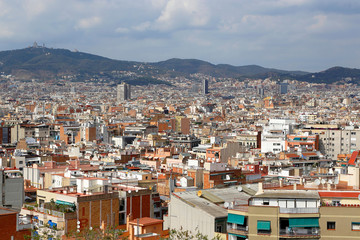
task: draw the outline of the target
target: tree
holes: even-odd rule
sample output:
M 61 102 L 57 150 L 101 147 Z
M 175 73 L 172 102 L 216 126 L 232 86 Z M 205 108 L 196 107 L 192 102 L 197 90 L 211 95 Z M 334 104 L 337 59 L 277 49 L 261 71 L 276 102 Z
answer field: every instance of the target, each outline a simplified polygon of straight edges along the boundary
M 76 240 L 117 240 L 121 239 L 124 240 L 128 238 L 123 236 L 124 230 L 120 229 L 116 229 L 115 227 L 110 227 L 103 230 L 99 228 L 93 228 L 85 229 L 80 232 L 76 232 L 68 234 L 68 237 L 72 237 Z
M 24 239 L 29 240 L 42 240 L 46 239 L 57 240 L 61 240 L 61 237 L 56 235 L 52 233 L 50 229 L 46 229 L 41 231 L 38 230 L 40 229 L 35 228 L 31 230 L 31 235 L 26 235 L 25 234 Z
M 107 228 L 103 230 L 99 228 L 91 228 L 89 229 L 85 229 L 80 232 L 73 232 L 66 235 L 66 236 L 76 240 L 124 240 L 128 238 L 123 236 L 124 231 L 125 230 L 113 228 Z M 56 240 L 62 240 L 61 236 L 57 236 L 53 234 L 52 234 L 51 230 L 46 228 L 41 231 L 38 231 L 40 230 L 36 228 L 32 230 L 32 232 L 31 236 L 25 236 L 25 240 L 43 240 L 47 239 Z
M 221 236 L 219 235 L 217 235 L 211 239 L 208 236 L 201 233 L 196 228 L 197 232 L 195 234 L 192 232 L 188 230 L 184 230 L 181 228 L 180 230 L 172 229 L 169 233 L 169 238 L 163 239 L 164 240 L 221 240 Z

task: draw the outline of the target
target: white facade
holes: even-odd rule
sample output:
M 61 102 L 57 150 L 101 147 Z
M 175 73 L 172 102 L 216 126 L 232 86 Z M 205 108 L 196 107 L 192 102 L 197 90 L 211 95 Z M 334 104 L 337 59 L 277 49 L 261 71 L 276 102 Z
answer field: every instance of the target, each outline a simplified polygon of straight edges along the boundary
M 264 153 L 270 152 L 273 153 L 279 153 L 285 150 L 285 145 L 286 135 L 292 133 L 292 130 L 295 123 L 296 123 L 295 120 L 285 119 L 270 119 L 269 124 L 269 125 L 264 127 L 263 132 L 261 136 L 261 152 Z

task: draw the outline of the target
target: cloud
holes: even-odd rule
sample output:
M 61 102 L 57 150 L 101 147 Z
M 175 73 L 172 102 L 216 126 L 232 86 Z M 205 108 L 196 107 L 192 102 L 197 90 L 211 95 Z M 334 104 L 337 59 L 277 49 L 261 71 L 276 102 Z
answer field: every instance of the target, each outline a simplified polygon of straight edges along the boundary
M 317 31 L 323 28 L 325 25 L 327 21 L 327 16 L 325 15 L 317 15 L 313 17 L 313 18 L 315 22 L 315 23 L 310 26 L 309 25 L 309 30 L 316 31 Z
M 121 27 L 119 27 L 115 29 L 115 32 L 120 33 L 128 33 L 129 31 L 129 29 L 127 28 Z
M 77 23 L 75 27 L 75 29 L 87 29 L 92 28 L 100 24 L 101 22 L 101 18 L 96 16 L 93 17 L 80 19 Z
M 25 47 L 36 41 L 52 47 L 76 49 L 117 59 L 155 61 L 173 57 L 198 58 L 216 63 L 226 63 L 237 65 L 253 63 L 266 66 L 290 69 L 321 70 L 326 66 L 339 65 L 356 67 L 360 65 L 357 55 L 360 51 L 360 33 L 358 23 L 360 19 L 360 1 L 355 0 L 196 0 L 29 0 L 0 0 L 0 50 L 5 50 Z M 337 50 L 338 46 L 342 46 L 341 51 Z
M 198 0 L 184 0 L 180 1 L 176 0 L 171 0 L 167 2 L 165 7 L 162 11 L 160 16 L 156 19 L 156 27 L 162 30 L 168 30 L 185 26 L 192 27 L 198 27 L 205 26 L 209 22 L 210 16 L 207 7 L 206 1 Z

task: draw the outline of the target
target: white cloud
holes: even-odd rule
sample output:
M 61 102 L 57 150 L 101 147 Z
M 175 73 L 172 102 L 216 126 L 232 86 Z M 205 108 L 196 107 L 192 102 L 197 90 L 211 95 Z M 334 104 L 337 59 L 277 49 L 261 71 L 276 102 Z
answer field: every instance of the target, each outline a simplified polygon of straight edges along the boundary
M 96 16 L 93 17 L 80 19 L 77 23 L 75 27 L 75 29 L 87 29 L 92 28 L 100 24 L 101 22 L 101 18 Z
M 10 31 L 6 26 L 0 26 L 0 38 L 10 38 L 14 36 L 14 32 Z
M 151 22 L 147 21 L 142 23 L 141 23 L 133 27 L 134 30 L 139 31 L 145 31 L 150 30 L 151 26 Z
M 313 19 L 315 23 L 314 22 L 311 26 L 310 25 L 308 29 L 314 31 L 318 31 L 322 29 L 325 25 L 327 22 L 327 16 L 325 15 L 317 15 L 313 17 Z
M 182 1 L 174 0 L 169 0 L 159 16 L 156 21 L 156 28 L 163 30 L 170 30 L 182 26 L 198 27 L 205 26 L 209 22 L 210 16 L 206 1 L 200 0 L 180 0 Z
M 121 27 L 119 27 L 115 29 L 115 32 L 118 33 L 128 33 L 129 31 L 129 29 L 127 28 Z

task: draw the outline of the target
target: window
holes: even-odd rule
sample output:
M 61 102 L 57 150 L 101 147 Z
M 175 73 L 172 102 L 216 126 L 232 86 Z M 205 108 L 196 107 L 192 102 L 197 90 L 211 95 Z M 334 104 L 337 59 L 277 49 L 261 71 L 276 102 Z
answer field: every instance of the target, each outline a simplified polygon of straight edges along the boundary
M 327 222 L 327 229 L 330 230 L 335 230 L 335 222 Z
M 352 227 L 350 228 L 354 231 L 360 231 L 360 222 L 352 222 Z
M 23 164 L 23 161 L 19 161 L 19 164 Z
M 351 135 L 356 135 L 356 132 L 351 132 Z
M 264 199 L 263 204 L 264 205 L 269 205 L 269 199 Z

